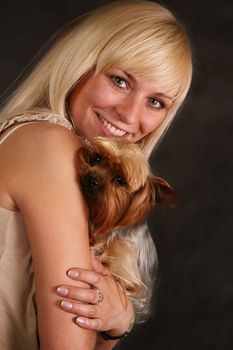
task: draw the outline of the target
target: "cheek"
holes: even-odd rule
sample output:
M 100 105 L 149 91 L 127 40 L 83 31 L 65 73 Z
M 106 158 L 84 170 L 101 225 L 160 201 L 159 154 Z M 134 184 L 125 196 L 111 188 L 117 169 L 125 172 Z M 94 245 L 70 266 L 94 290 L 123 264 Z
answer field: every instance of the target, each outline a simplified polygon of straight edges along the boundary
M 103 108 L 114 105 L 118 102 L 118 97 L 109 87 L 104 84 L 103 85 L 99 85 L 93 88 L 94 89 L 90 92 L 89 90 L 89 95 L 91 92 L 91 96 L 90 98 L 92 102 L 92 104 L 98 107 Z
M 162 124 L 166 117 L 167 112 L 165 111 L 159 111 L 158 113 L 154 113 L 153 115 L 145 117 L 141 124 L 141 126 L 143 133 L 147 134 L 157 129 Z

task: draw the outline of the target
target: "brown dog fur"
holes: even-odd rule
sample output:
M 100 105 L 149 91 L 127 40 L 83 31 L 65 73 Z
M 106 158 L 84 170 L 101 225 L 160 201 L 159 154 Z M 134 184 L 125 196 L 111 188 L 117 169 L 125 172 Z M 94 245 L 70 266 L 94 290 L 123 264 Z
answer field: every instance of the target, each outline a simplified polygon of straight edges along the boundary
M 157 203 L 168 205 L 173 205 L 177 199 L 174 191 L 167 181 L 159 177 L 152 175 L 147 161 L 143 153 L 137 145 L 126 140 L 97 137 L 90 143 L 84 140 L 84 145 L 78 150 L 78 163 L 80 184 L 89 209 L 90 229 L 92 237 L 101 234 L 107 234 L 113 230 L 128 226 L 134 226 L 143 219 L 151 207 Z

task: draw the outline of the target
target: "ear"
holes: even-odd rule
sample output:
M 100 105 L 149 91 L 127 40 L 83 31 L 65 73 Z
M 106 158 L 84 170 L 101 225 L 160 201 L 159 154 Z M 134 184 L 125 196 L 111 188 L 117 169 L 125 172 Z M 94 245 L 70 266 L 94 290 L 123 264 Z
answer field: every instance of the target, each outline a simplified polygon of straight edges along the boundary
M 78 149 L 77 154 L 77 158 L 84 163 L 89 164 L 89 158 L 90 154 L 93 150 L 93 144 L 88 140 L 87 139 L 83 139 L 82 142 L 82 146 Z
M 150 175 L 144 185 L 135 193 L 131 195 L 127 208 L 124 213 L 122 217 L 118 227 L 122 227 L 134 225 L 142 220 L 148 212 L 150 208 L 157 204 L 162 204 L 166 205 L 171 206 L 175 205 L 176 201 L 176 196 L 175 192 L 171 187 L 167 181 L 159 177 L 154 176 Z
M 83 146 L 78 149 L 77 154 L 78 161 L 84 164 L 88 164 L 89 162 L 90 149 L 85 146 Z
M 140 187 L 137 191 L 133 193 L 129 196 L 127 205 L 122 216 L 118 227 L 133 226 L 142 220 L 146 215 L 150 209 L 155 203 L 155 190 L 152 182 L 150 180 L 149 182 L 149 177 L 148 177 L 144 185 L 145 186 Z
M 151 186 L 153 186 L 155 195 L 155 204 L 162 204 L 168 206 L 173 206 L 175 205 L 177 201 L 177 197 L 175 192 L 167 181 L 159 177 L 151 175 L 149 179 Z

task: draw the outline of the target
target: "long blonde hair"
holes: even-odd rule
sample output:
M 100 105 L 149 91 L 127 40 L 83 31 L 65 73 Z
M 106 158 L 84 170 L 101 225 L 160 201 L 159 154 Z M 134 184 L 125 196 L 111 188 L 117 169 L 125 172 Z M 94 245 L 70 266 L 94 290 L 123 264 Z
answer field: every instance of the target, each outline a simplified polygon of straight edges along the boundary
M 58 114 L 68 119 L 66 100 L 73 88 L 92 70 L 98 73 L 112 67 L 116 67 L 139 75 L 155 83 L 169 88 L 169 92 L 174 98 L 173 104 L 168 111 L 165 119 L 159 128 L 148 135 L 138 143 L 148 157 L 163 135 L 185 98 L 190 86 L 192 74 L 192 65 L 190 45 L 185 32 L 183 28 L 170 11 L 160 5 L 150 1 L 130 1 L 124 0 L 111 3 L 73 21 L 64 28 L 57 36 L 53 44 L 28 76 L 10 97 L 0 110 L 0 123 L 4 120 L 26 113 L 36 114 L 42 111 Z M 147 229 L 137 229 L 133 239 L 132 231 L 111 234 L 106 242 L 105 249 L 110 249 L 110 243 L 114 241 L 123 245 L 125 249 L 121 250 L 121 255 L 129 254 L 129 249 L 133 249 L 131 269 L 125 281 L 132 280 L 131 284 L 141 285 L 147 293 L 146 303 L 142 303 L 141 294 L 127 293 L 133 300 L 136 308 L 143 314 L 150 299 L 150 287 L 149 278 L 143 276 L 144 272 L 149 276 L 147 248 L 141 248 L 144 243 L 141 239 Z M 116 276 L 123 273 L 121 268 L 117 268 Z M 139 262 L 133 272 L 133 260 Z M 147 243 L 152 239 L 147 233 Z M 152 248 L 151 253 L 155 257 L 156 253 Z M 107 263 L 114 260 L 112 256 Z M 118 262 L 122 259 L 117 255 Z M 112 268 L 115 272 L 113 263 Z
M 174 102 L 161 126 L 140 142 L 142 148 L 148 156 L 167 128 L 184 99 L 190 86 L 192 72 L 191 51 L 187 37 L 182 27 L 169 10 L 153 2 L 147 1 L 126 1 L 114 2 L 70 23 L 58 36 L 53 45 L 28 77 L 20 86 L 1 110 L 0 121 L 4 119 L 30 111 L 36 113 L 41 109 L 47 109 L 56 114 L 67 117 L 66 105 L 65 101 L 72 88 L 95 66 L 97 72 L 113 66 L 134 72 L 156 83 L 169 87 L 170 94 L 175 97 Z

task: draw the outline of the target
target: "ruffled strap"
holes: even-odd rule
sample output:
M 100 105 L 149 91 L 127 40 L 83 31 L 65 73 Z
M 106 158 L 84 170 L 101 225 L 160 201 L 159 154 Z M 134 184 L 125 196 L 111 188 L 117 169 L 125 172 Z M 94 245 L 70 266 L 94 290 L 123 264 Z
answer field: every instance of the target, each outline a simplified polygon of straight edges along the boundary
M 14 118 L 5 120 L 0 126 L 0 133 L 7 129 L 9 127 L 13 125 L 21 123 L 25 123 L 35 121 L 45 121 L 60 125 L 61 126 L 65 127 L 71 131 L 75 131 L 71 123 L 65 118 L 61 116 L 56 114 L 52 114 L 48 112 L 41 112 L 43 113 L 35 114 L 36 115 L 29 114 L 25 114 L 15 117 Z

